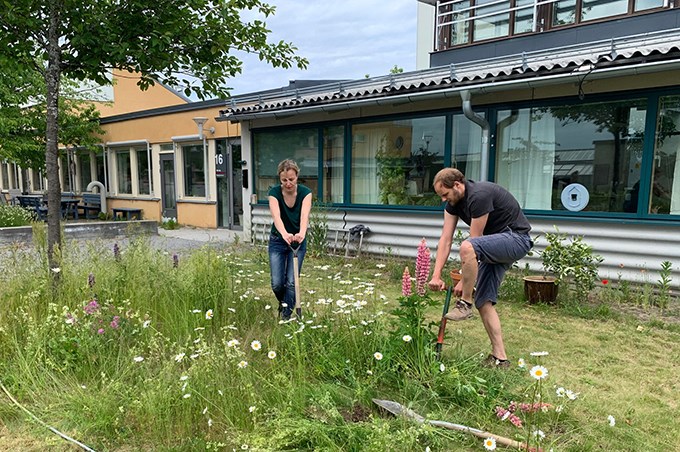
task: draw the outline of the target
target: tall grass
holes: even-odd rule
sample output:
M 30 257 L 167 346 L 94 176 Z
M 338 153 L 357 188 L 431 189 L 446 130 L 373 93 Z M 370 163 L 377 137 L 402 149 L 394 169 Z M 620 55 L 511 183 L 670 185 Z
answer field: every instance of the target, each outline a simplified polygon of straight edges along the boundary
M 400 296 L 401 280 L 392 276 L 392 266 L 403 269 L 404 262 L 364 259 L 351 261 L 308 257 L 301 282 L 304 319 L 281 323 L 276 317 L 276 301 L 270 291 L 267 263 L 256 249 L 240 246 L 210 247 L 176 254 L 154 249 L 144 237 L 118 247 L 118 252 L 100 240 L 84 247 L 66 246 L 63 253 L 58 292 L 50 292 L 51 276 L 39 250 L 13 248 L 5 252 L 0 301 L 0 381 L 43 420 L 99 450 L 137 449 L 142 450 L 323 450 L 350 451 L 482 449 L 479 438 L 435 429 L 386 415 L 373 406 L 371 398 L 392 399 L 433 418 L 448 419 L 538 445 L 577 450 L 591 446 L 564 434 L 575 430 L 574 416 L 548 383 L 536 386 L 526 367 L 505 373 L 480 368 L 477 353 L 464 350 L 465 337 L 451 328 L 442 363 L 434 359 L 431 321 L 439 306 L 430 296 Z M 508 407 L 512 401 L 540 402 L 551 401 L 550 413 L 521 413 L 525 424 L 519 429 L 497 416 L 497 407 Z M 0 419 L 17 425 L 22 420 L 11 406 L 0 403 Z M 532 433 L 538 428 L 546 434 L 545 440 Z

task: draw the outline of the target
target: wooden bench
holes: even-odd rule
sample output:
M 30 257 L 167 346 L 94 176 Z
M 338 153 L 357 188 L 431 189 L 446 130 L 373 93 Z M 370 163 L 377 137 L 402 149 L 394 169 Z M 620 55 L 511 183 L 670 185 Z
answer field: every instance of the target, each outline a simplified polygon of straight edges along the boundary
M 30 211 L 35 215 L 38 220 L 43 221 L 47 220 L 47 214 L 48 210 L 43 201 L 42 196 L 30 195 L 19 195 L 17 197 L 18 205 Z
M 86 219 L 98 218 L 101 211 L 101 199 L 100 194 L 94 193 L 82 193 L 82 200 L 83 204 L 76 205 L 78 210 L 82 210 L 84 215 Z
M 129 222 L 134 217 L 137 221 L 142 219 L 142 208 L 135 208 L 119 207 L 117 208 L 112 208 L 113 216 L 113 220 L 124 219 Z

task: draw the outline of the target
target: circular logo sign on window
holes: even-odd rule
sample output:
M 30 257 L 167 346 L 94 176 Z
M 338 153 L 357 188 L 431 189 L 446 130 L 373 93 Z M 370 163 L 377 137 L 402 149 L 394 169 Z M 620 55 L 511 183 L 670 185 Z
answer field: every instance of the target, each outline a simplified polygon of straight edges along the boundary
M 563 206 L 570 211 L 581 211 L 588 205 L 589 199 L 589 193 L 586 187 L 577 183 L 572 183 L 564 188 L 561 194 L 561 201 Z

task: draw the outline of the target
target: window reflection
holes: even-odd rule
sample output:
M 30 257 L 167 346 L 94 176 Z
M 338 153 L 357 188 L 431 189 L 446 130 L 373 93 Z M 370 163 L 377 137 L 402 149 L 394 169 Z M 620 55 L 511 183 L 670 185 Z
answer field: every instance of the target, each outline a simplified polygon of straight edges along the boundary
M 558 107 L 530 108 L 500 111 L 498 115 L 497 170 L 497 181 L 510 190 L 525 209 L 552 210 L 566 210 L 561 201 L 561 193 L 568 184 L 579 183 L 587 188 L 590 200 L 583 211 L 606 212 L 630 212 L 630 194 L 640 177 L 645 116 L 645 102 L 640 99 L 622 102 L 598 103 Z
M 323 198 L 323 202 L 332 203 L 343 203 L 344 171 L 344 132 L 345 128 L 341 126 L 323 128 Z
M 680 175 L 680 160 L 680 96 L 669 96 L 660 98 L 659 115 L 657 121 L 657 130 L 653 163 L 652 168 L 652 182 L 650 191 L 650 200 L 649 213 L 656 214 L 663 214 L 680 215 Z
M 267 132 L 254 132 L 254 154 L 256 182 L 255 190 L 260 200 L 266 200 L 268 192 L 271 187 L 280 183 L 277 173 L 277 167 L 279 162 L 287 158 L 294 159 L 300 168 L 299 182 L 310 188 L 316 197 L 318 190 L 319 159 L 318 138 L 318 128 L 306 128 L 304 129 L 291 129 Z
M 443 116 L 417 119 L 409 119 L 354 125 L 352 129 L 352 157 L 351 202 L 359 204 L 427 205 L 440 205 L 440 199 L 432 189 L 432 180 L 437 171 L 443 167 L 445 118 Z

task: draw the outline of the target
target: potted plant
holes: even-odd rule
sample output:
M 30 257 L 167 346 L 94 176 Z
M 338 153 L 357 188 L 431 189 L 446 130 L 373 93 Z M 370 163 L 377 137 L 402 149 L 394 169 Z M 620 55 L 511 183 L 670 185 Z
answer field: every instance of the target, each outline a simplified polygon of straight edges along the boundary
M 556 227 L 556 231 L 545 235 L 548 244 L 540 254 L 542 261 L 543 268 L 546 274 L 537 276 L 528 276 L 524 278 L 525 286 L 525 296 L 529 302 L 533 303 L 541 301 L 550 303 L 556 301 L 558 290 L 558 286 L 564 283 L 568 289 L 572 284 L 578 301 L 586 301 L 589 292 L 593 289 L 598 278 L 598 265 L 604 260 L 601 256 L 594 254 L 591 246 L 585 243 L 582 236 L 574 236 L 570 238 L 559 232 Z
M 406 183 L 405 159 L 401 154 L 401 147 L 397 145 L 387 144 L 387 137 L 383 137 L 376 155 L 378 181 L 380 193 L 380 202 L 383 204 L 402 204 L 406 199 L 407 190 Z M 403 146 L 403 138 L 401 142 Z

